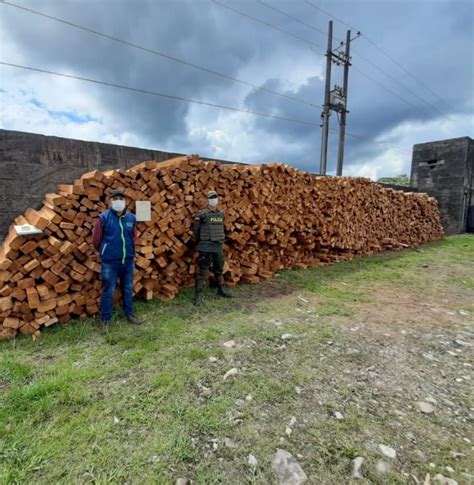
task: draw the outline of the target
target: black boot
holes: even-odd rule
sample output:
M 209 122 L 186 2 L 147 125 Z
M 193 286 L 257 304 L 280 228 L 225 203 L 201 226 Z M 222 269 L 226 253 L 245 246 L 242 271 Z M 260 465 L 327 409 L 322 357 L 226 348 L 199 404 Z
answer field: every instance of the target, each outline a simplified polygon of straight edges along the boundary
M 197 306 L 199 306 L 202 302 L 202 288 L 196 288 L 195 292 L 195 296 L 193 300 L 193 304 Z
M 136 325 L 140 325 L 144 323 L 144 321 L 140 318 L 134 315 L 131 315 L 127 317 L 127 321 L 132 324 Z
M 219 286 L 217 293 L 218 296 L 225 298 L 234 298 L 235 296 L 233 294 L 226 290 L 225 286 L 224 285 L 220 285 L 222 286 Z

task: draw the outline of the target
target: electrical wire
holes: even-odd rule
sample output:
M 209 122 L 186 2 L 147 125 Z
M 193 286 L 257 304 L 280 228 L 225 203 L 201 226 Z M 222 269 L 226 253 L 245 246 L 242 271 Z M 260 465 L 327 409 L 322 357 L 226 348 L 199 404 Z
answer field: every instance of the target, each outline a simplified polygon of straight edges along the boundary
M 148 95 L 152 95 L 169 99 L 198 104 L 247 114 L 284 121 L 293 122 L 305 125 L 321 127 L 320 123 L 300 120 L 273 115 L 267 113 L 263 113 L 207 102 L 176 96 L 118 84 L 114 83 L 97 80 L 48 70 L 1 61 L 0 65 L 63 77 L 116 88 Z M 396 146 L 382 142 L 378 142 L 366 137 L 346 132 L 346 136 L 380 145 L 388 146 L 396 150 L 405 151 Z M 339 132 L 333 128 L 328 129 L 333 132 Z
M 420 96 L 412 90 L 401 81 L 395 78 L 382 69 L 369 59 L 362 56 L 354 50 L 352 51 L 359 56 L 360 60 L 361 59 L 383 74 L 389 79 L 396 83 L 400 84 L 403 87 L 415 97 L 419 100 L 424 103 L 431 108 L 437 111 L 440 115 L 444 116 L 445 114 L 438 108 Z
M 352 69 L 359 73 L 379 86 L 386 91 L 390 93 L 394 96 L 398 98 L 403 102 L 414 109 L 415 110 L 419 112 L 420 108 L 404 98 L 394 91 L 386 86 L 381 82 L 371 76 L 367 74 L 356 66 L 352 65 Z M 423 110 L 425 114 L 429 116 L 427 112 Z
M 327 36 L 327 32 L 324 31 L 304 22 L 297 18 L 292 16 L 285 12 L 273 6 L 268 4 L 261 0 L 254 0 L 258 3 L 259 3 L 267 8 L 275 11 L 289 18 L 294 21 L 307 27 L 324 35 L 325 36 Z M 336 40 L 343 42 L 337 39 L 335 39 L 335 40 Z
M 394 63 L 402 70 L 414 80 L 417 82 L 433 95 L 435 97 L 442 102 L 447 106 L 450 104 L 443 98 L 434 91 L 422 81 L 409 71 L 400 63 L 387 52 L 383 49 L 375 44 L 368 36 L 364 36 L 367 42 L 369 42 L 372 46 L 378 50 Z
M 422 81 L 409 71 L 398 61 L 386 51 L 380 47 L 372 40 L 365 34 L 363 36 L 372 46 L 378 50 L 394 63 L 408 75 L 422 86 L 427 90 L 435 97 L 437 98 L 448 106 L 449 105 L 444 98 L 439 95 L 430 88 Z M 348 27 L 352 30 L 354 28 L 342 20 L 336 17 L 330 13 L 324 10 L 318 6 L 313 4 L 310 0 L 304 0 L 306 4 L 321 12 L 337 21 L 342 24 Z
M 24 11 L 52 20 L 59 22 L 64 24 L 93 34 L 128 46 L 137 49 L 162 57 L 167 59 L 222 78 L 230 80 L 234 82 L 246 85 L 258 90 L 289 99 L 298 103 L 310 106 L 314 108 L 322 109 L 322 106 L 261 86 L 247 81 L 238 79 L 233 77 L 198 65 L 178 58 L 157 50 L 148 48 L 90 28 L 72 22 L 67 20 L 52 16 L 36 10 L 15 4 L 6 0 L 2 0 L 0 4 L 11 6 Z
M 256 22 L 266 26 L 270 28 L 281 32 L 288 36 L 292 37 L 309 45 L 312 47 L 316 47 L 320 48 L 324 50 L 325 47 L 310 41 L 278 27 L 272 24 L 258 19 L 250 15 L 223 3 L 217 0 L 210 0 L 214 3 L 220 6 L 252 20 Z M 322 55 L 325 55 L 323 51 Z
M 210 0 L 214 3 L 245 17 L 246 17 L 266 26 L 279 31 L 286 35 L 297 38 L 299 40 L 303 41 L 313 49 L 314 45 L 317 47 L 323 47 L 308 41 L 308 40 L 293 34 L 272 24 L 260 20 L 239 10 L 224 4 L 217 0 Z M 413 108 L 418 112 L 422 110 L 429 119 L 432 116 L 423 108 L 421 108 L 408 101 L 394 91 L 364 72 L 359 69 L 356 69 L 368 79 L 377 84 L 384 90 L 402 100 L 404 103 Z M 320 54 L 325 56 L 325 53 L 316 51 Z M 391 76 L 385 73 L 384 74 L 390 77 Z
M 311 126 L 320 126 L 319 123 L 288 118 L 270 114 L 257 112 L 250 110 L 246 110 L 229 106 L 202 101 L 192 99 L 148 90 L 139 88 L 136 88 L 119 84 L 68 74 L 37 68 L 0 61 L 0 65 L 8 66 L 26 70 L 34 71 L 77 80 L 85 81 L 91 83 L 99 84 L 120 89 L 132 91 L 165 98 L 175 100 L 197 104 L 238 112 L 285 121 L 288 121 Z
M 264 91 L 319 109 L 324 109 L 321 105 L 304 101 L 298 98 L 282 93 L 245 81 L 211 70 L 155 50 L 106 34 L 60 18 L 56 17 L 22 6 L 13 3 L 6 0 L 3 0 L 1 3 L 65 24 L 129 46 L 135 48 L 151 53 L 205 72 L 215 75 L 240 83 L 250 86 L 256 89 Z M 395 92 L 390 90 L 369 76 L 359 70 L 364 75 L 369 79 L 379 84 L 384 89 L 396 96 L 409 105 L 417 109 L 415 105 L 408 103 Z M 275 10 L 284 15 L 286 15 L 293 19 L 298 21 L 297 19 L 279 10 L 267 5 L 262 0 L 256 0 L 264 5 Z M 223 4 L 215 0 L 211 0 L 222 6 L 230 9 L 240 14 L 247 16 L 246 14 Z M 311 45 L 318 45 L 297 36 L 297 38 Z M 281 29 L 276 28 L 286 34 L 293 35 Z M 270 24 L 264 23 L 265 25 L 277 28 Z M 251 17 L 254 20 L 260 21 Z
M 389 79 L 394 82 L 399 84 L 419 100 L 429 106 L 429 108 L 434 109 L 440 114 L 444 116 L 444 113 L 431 103 L 427 101 L 412 90 L 407 86 L 400 80 L 395 78 L 369 59 L 361 55 L 354 49 L 352 49 L 352 52 L 357 54 L 359 58 L 363 60 L 380 72 Z M 258 3 L 261 4 L 269 9 L 273 10 L 286 17 L 302 25 L 316 31 L 327 35 L 327 33 L 307 23 L 302 21 L 295 17 L 266 3 L 262 0 L 254 0 Z M 346 43 L 341 40 L 334 37 L 334 41 L 335 40 L 341 43 L 338 48 L 340 48 Z

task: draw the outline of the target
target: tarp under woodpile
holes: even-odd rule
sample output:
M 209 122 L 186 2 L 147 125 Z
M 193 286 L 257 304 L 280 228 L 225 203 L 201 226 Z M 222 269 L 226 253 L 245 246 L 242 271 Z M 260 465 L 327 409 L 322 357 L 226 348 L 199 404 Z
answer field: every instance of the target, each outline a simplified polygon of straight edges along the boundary
M 93 222 L 107 206 L 106 196 L 112 188 L 124 188 L 129 200 L 129 209 L 134 210 L 134 200 L 150 200 L 152 207 L 152 222 L 139 222 L 134 293 L 137 297 L 150 299 L 154 296 L 166 300 L 173 298 L 181 288 L 193 285 L 196 268 L 196 255 L 190 243 L 192 215 L 206 205 L 205 191 L 212 189 L 218 191 L 221 206 L 225 212 L 226 242 L 225 280 L 230 286 L 240 283 L 257 283 L 284 268 L 315 266 L 420 244 L 443 238 L 443 232 L 436 200 L 423 194 L 394 191 L 362 178 L 313 176 L 282 164 L 260 165 L 224 165 L 193 157 L 182 157 L 165 162 L 144 162 L 128 170 L 96 171 L 85 174 L 71 185 L 59 185 L 57 193 L 46 195 L 41 210 L 29 209 L 15 220 L 16 224 L 30 223 L 43 230 L 40 236 L 18 236 L 12 227 L 0 251 L 0 337 L 11 337 L 18 333 L 38 335 L 41 328 L 94 314 L 99 310 L 100 288 L 100 261 L 91 241 Z

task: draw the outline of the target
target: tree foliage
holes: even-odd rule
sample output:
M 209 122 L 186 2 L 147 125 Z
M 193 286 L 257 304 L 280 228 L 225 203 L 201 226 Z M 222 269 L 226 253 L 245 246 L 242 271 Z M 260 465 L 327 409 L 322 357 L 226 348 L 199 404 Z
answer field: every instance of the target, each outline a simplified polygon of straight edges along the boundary
M 404 174 L 393 177 L 382 177 L 378 179 L 378 182 L 382 183 L 398 185 L 404 186 L 408 186 L 410 185 L 410 181 L 409 177 L 405 174 Z

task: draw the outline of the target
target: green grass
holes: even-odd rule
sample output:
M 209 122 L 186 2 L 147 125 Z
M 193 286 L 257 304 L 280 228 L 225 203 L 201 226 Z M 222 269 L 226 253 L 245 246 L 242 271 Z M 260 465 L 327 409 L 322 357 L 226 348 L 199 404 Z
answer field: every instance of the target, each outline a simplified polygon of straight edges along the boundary
M 11 360 L 6 360 L 1 362 L 0 363 L 0 380 L 5 383 L 9 384 L 13 383 L 17 383 L 25 381 L 31 374 L 31 367 Z
M 338 323 L 357 321 L 364 309 L 376 305 L 376 288 L 414 289 L 429 298 L 441 291 L 472 295 L 473 279 L 466 266 L 473 263 L 474 237 L 458 236 L 425 246 L 416 251 L 383 254 L 316 269 L 283 271 L 269 283 L 236 288 L 236 300 L 219 300 L 210 289 L 205 291 L 205 304 L 197 309 L 191 304 L 192 290 L 183 290 L 173 302 L 137 302 L 137 312 L 147 320 L 142 327 L 129 326 L 117 312 L 110 334 L 103 336 L 95 319 L 59 325 L 45 330 L 35 342 L 23 337 L 0 343 L 0 476 L 3 483 L 171 483 L 182 475 L 200 483 L 275 483 L 270 460 L 278 446 L 303 457 L 298 459 L 314 483 L 346 483 L 350 474 L 350 461 L 355 455 L 375 459 L 363 446 L 368 430 L 380 440 L 397 440 L 399 431 L 386 423 L 385 415 L 351 407 L 350 378 L 334 370 L 335 365 L 348 368 L 371 365 L 371 352 L 349 355 L 342 350 L 350 344 Z M 367 472 L 372 483 L 406 483 L 400 474 L 394 472 L 383 479 Z M 292 415 L 299 416 L 294 439 L 285 437 L 284 428 Z M 258 457 L 259 465 L 256 471 L 249 468 L 244 458 L 251 453 Z M 330 358 L 326 358 L 329 340 L 344 346 Z M 335 421 L 330 414 L 340 408 L 348 416 L 344 422 Z M 231 367 L 239 368 L 239 376 L 223 381 L 223 376 Z M 222 445 L 225 436 L 239 444 L 235 451 Z M 237 348 L 225 349 L 222 344 L 229 339 L 237 340 Z M 450 274 L 433 280 L 432 268 Z M 274 285 L 275 294 L 264 293 L 264 285 Z M 303 386 L 306 394 L 298 397 L 293 388 Z M 317 403 L 327 391 L 332 393 L 320 407 Z M 211 389 L 211 396 L 202 396 L 202 386 Z M 463 309 L 474 312 L 467 297 Z M 219 450 L 213 450 L 212 439 L 219 439 Z M 284 332 L 293 335 L 289 340 L 281 340 Z M 210 356 L 219 358 L 216 363 L 209 363 Z M 446 448 L 440 448 L 439 456 L 446 455 Z M 275 321 L 283 321 L 283 327 L 276 327 Z

